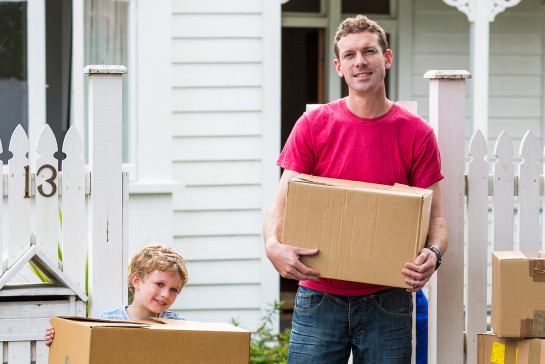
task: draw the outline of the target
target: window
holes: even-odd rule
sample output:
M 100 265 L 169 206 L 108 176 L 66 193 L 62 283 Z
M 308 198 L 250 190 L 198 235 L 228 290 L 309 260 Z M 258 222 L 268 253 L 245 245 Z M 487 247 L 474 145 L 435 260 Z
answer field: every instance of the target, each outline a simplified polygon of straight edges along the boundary
M 6 163 L 9 157 L 7 153 L 11 134 L 17 125 L 21 124 L 26 130 L 28 126 L 28 97 L 27 62 L 27 1 L 15 1 L 11 2 L 0 1 L 0 117 L 0 139 L 4 153 L 0 154 L 0 158 Z

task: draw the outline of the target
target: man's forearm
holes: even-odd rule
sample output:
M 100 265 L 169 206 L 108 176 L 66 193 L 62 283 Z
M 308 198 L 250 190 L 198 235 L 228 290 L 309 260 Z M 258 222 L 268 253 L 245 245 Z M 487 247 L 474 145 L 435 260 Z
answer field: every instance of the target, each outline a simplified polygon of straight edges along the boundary
M 443 256 L 447 250 L 448 246 L 448 227 L 445 218 L 442 216 L 438 216 L 430 218 L 428 233 L 427 242 L 426 246 L 433 246 L 438 249 L 441 255 Z

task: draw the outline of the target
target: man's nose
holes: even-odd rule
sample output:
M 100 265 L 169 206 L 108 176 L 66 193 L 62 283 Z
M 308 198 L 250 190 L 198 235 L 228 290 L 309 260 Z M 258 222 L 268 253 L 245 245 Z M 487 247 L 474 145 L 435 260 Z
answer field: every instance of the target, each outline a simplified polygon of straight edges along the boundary
M 356 64 L 359 65 L 367 65 L 367 58 L 361 53 L 357 53 L 356 58 Z

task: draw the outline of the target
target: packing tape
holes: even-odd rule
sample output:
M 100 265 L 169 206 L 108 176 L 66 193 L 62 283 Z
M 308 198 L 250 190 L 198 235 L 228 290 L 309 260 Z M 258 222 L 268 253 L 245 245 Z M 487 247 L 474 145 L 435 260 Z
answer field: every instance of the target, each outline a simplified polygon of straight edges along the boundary
M 530 340 L 529 347 L 529 349 L 528 364 L 540 364 L 541 354 L 541 340 L 537 339 L 532 339 L 534 340 Z
M 545 282 L 545 256 L 539 251 L 525 251 L 521 252 L 529 259 L 529 275 L 532 277 L 534 282 Z
M 525 338 L 533 337 L 533 318 L 527 318 L 525 319 L 521 319 L 520 329 L 520 333 L 518 337 Z
M 506 339 L 505 350 L 505 364 L 517 364 L 518 350 L 516 346 L 516 342 L 513 340 L 508 339 L 507 341 Z

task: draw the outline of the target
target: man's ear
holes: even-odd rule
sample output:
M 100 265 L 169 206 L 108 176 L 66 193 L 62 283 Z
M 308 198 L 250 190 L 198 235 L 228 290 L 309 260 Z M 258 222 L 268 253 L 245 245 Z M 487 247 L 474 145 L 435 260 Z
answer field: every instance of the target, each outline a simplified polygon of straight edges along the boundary
M 393 56 L 392 51 L 389 49 L 387 49 L 384 55 L 385 55 L 385 69 L 390 69 L 392 64 Z
M 338 74 L 341 78 L 344 77 L 344 74 L 342 70 L 341 69 L 341 63 L 338 59 L 334 59 L 334 65 L 336 70 Z

